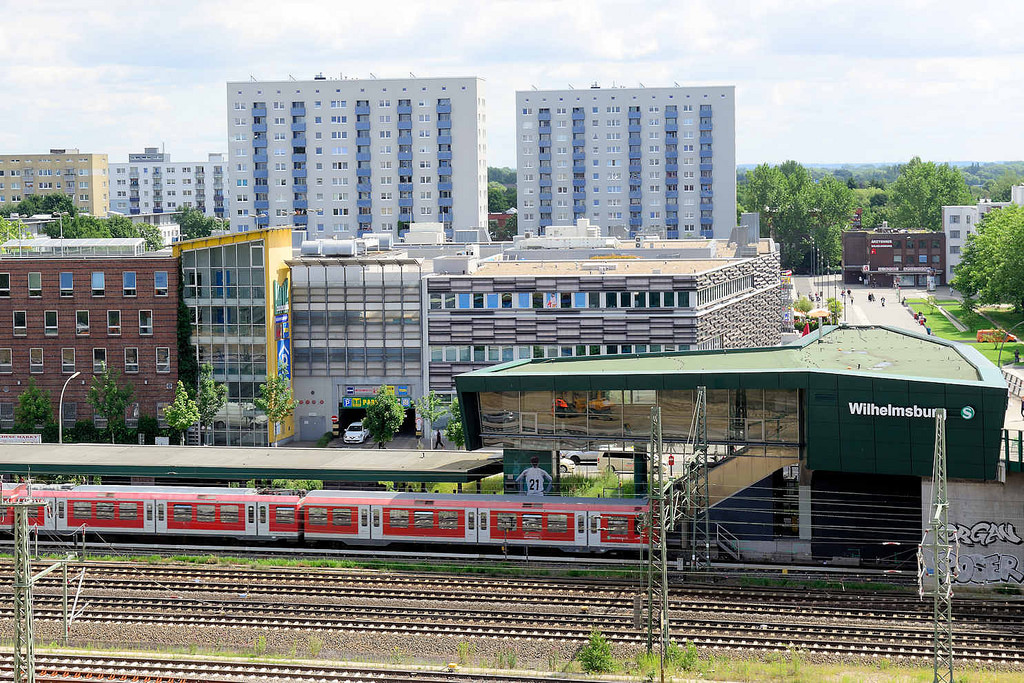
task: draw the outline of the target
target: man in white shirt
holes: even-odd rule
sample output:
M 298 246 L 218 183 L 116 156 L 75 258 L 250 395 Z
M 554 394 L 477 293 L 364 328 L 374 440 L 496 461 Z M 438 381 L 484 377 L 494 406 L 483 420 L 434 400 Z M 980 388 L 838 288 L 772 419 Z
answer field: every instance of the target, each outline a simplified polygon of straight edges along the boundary
M 516 482 L 525 495 L 544 495 L 550 490 L 552 483 L 552 477 L 543 469 L 539 467 L 539 458 L 535 456 L 531 458 L 531 467 L 525 469 L 516 477 Z

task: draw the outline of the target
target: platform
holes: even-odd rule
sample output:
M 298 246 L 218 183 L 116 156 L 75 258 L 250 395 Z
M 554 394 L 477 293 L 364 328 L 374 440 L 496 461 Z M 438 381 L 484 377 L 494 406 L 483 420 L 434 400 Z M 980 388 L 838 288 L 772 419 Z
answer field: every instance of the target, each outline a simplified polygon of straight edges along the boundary
M 91 444 L 25 444 L 4 446 L 0 451 L 0 474 L 119 476 L 222 480 L 274 479 L 310 479 L 330 481 L 463 482 L 475 481 L 502 471 L 501 451 L 478 451 L 371 449 L 277 448 L 109 445 Z

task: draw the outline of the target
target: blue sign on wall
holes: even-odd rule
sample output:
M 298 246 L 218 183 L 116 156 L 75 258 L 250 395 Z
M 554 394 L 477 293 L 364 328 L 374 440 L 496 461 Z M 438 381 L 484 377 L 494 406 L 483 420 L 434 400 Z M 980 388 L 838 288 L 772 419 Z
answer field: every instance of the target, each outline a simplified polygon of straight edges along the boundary
M 285 338 L 278 341 L 277 357 L 278 367 L 278 375 L 287 379 L 291 379 L 290 368 L 290 354 L 289 339 Z

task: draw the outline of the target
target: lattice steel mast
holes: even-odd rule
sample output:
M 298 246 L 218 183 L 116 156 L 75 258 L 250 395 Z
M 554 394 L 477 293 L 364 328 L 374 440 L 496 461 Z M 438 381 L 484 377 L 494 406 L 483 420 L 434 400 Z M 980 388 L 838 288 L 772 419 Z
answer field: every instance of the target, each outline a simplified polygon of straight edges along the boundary
M 952 556 L 953 546 L 948 524 L 948 496 L 946 470 L 945 409 L 937 409 L 935 419 L 935 439 L 932 484 L 932 516 L 931 525 L 935 580 L 933 602 L 934 634 L 934 683 L 953 683 L 952 610 L 953 565 Z
M 705 571 L 710 569 L 710 509 L 706 404 L 706 387 L 700 386 L 697 390 L 691 427 L 690 438 L 692 445 L 693 459 L 684 470 L 684 489 L 685 493 L 684 510 L 689 522 L 691 555 L 689 568 L 693 571 Z
M 666 499 L 663 454 L 661 408 L 655 405 L 651 410 L 651 435 L 648 456 L 649 473 L 648 494 L 650 522 L 648 536 L 647 591 L 647 652 L 654 651 L 655 633 L 658 633 L 659 654 L 662 661 L 669 641 L 668 600 L 668 573 L 666 533 L 669 525 L 666 516 Z
M 14 683 L 35 683 L 34 652 L 34 636 L 32 612 L 32 588 L 33 582 L 29 538 L 29 510 L 36 510 L 45 504 L 40 501 L 26 500 L 3 503 L 6 507 L 13 508 L 14 548 L 13 555 L 14 575 L 13 588 L 14 594 L 13 599 L 15 628 L 13 648 Z

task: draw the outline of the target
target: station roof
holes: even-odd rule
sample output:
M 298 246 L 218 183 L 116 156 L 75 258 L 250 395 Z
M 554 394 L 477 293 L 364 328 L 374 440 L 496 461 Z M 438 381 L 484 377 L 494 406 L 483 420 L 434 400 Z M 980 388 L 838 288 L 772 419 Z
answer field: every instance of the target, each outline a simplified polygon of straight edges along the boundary
M 653 275 L 694 275 L 741 262 L 739 259 L 652 259 L 630 257 L 624 258 L 548 261 L 491 261 L 480 264 L 473 274 L 475 276 L 524 276 L 569 275 L 600 276 Z
M 0 474 L 64 474 L 73 475 L 242 480 L 255 479 L 309 479 L 339 481 L 459 482 L 474 481 L 501 471 L 501 453 L 488 451 L 413 450 L 381 449 L 153 446 L 84 444 L 24 444 L 5 446 L 0 453 Z
M 1002 378 L 994 366 L 974 349 L 968 346 L 900 329 L 880 326 L 844 327 L 825 327 L 820 339 L 814 332 L 793 345 L 761 348 L 672 353 L 624 355 L 610 357 L 550 359 L 513 362 L 468 373 L 460 389 L 471 391 L 477 390 L 472 379 L 507 379 L 554 375 L 565 376 L 667 375 L 699 373 L 800 372 L 824 372 L 877 377 L 1002 385 Z

